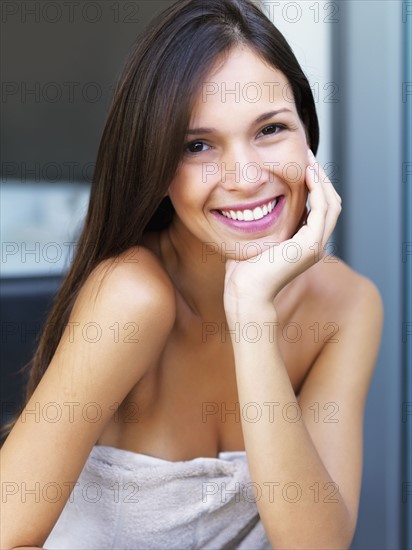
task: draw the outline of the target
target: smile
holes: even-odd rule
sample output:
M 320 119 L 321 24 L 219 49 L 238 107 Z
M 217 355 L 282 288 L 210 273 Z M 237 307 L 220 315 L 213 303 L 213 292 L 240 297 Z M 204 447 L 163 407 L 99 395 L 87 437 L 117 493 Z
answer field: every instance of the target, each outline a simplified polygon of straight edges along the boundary
M 252 210 L 249 209 L 233 211 L 235 210 L 220 210 L 219 212 L 224 216 L 233 220 L 246 221 L 246 222 L 261 219 L 270 214 L 275 207 L 280 197 L 277 198 L 269 202 L 261 207 L 257 207 Z
M 283 209 L 285 202 L 285 198 L 283 194 L 272 200 L 253 208 L 245 209 L 240 208 L 224 210 L 213 210 L 212 213 L 219 221 L 233 230 L 251 234 L 266 231 L 277 222 Z

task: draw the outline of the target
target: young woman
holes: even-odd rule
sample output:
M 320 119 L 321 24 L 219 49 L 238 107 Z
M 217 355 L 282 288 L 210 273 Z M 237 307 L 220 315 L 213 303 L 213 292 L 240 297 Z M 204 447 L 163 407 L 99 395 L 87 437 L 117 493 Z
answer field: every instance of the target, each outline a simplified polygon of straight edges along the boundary
M 1 547 L 92 548 L 349 548 L 356 525 L 361 482 L 363 410 L 379 346 L 383 310 L 376 286 L 324 250 L 341 210 L 341 200 L 315 157 L 318 144 L 318 123 L 310 86 L 288 44 L 259 7 L 250 0 L 179 0 L 155 19 L 137 41 L 119 80 L 101 141 L 87 216 L 74 261 L 55 301 L 32 364 L 25 407 L 14 421 L 1 453 L 3 490 Z

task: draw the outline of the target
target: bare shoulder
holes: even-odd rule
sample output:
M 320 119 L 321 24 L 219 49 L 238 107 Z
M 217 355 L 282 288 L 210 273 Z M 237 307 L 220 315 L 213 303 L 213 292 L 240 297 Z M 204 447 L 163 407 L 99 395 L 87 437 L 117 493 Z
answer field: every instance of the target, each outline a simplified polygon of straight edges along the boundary
M 54 355 L 23 412 L 2 446 L 1 474 L 4 479 L 12 480 L 16 487 L 26 485 L 44 487 L 52 480 L 62 490 L 58 501 L 43 498 L 23 504 L 18 490 L 2 509 L 2 521 L 7 528 L 1 530 L 1 548 L 43 546 L 69 498 L 73 480 L 77 480 L 94 445 L 113 416 L 113 412 L 148 371 L 156 365 L 174 322 L 174 287 L 158 261 L 148 250 L 137 248 L 104 261 L 97 265 L 80 289 Z M 50 421 L 45 414 L 40 414 L 51 402 L 60 415 L 57 421 Z M 90 421 L 86 412 L 91 404 L 98 414 Z M 26 410 L 38 413 L 26 415 Z
M 342 319 L 347 318 L 352 320 L 360 315 L 370 319 L 375 318 L 382 321 L 383 313 L 383 302 L 379 291 L 375 283 L 367 277 L 357 272 L 341 259 L 335 256 L 327 256 L 318 262 L 308 270 L 307 285 L 310 294 L 317 299 L 324 309 L 332 311 Z
M 116 256 L 101 261 L 92 271 L 82 286 L 76 298 L 56 354 L 75 353 L 73 343 L 73 335 L 84 340 L 76 353 L 82 355 L 81 346 L 96 342 L 99 354 L 105 354 L 106 360 L 100 364 L 99 373 L 104 367 L 110 377 L 116 369 L 116 363 L 122 356 L 122 364 L 130 369 L 130 377 L 128 391 L 155 365 L 173 328 L 176 318 L 176 302 L 174 285 L 158 259 L 150 250 L 140 246 L 134 246 Z M 117 361 L 112 360 L 114 354 Z
M 175 289 L 167 273 L 154 253 L 142 246 L 134 246 L 115 257 L 109 258 L 99 263 L 93 270 L 82 287 L 76 302 L 83 307 L 88 301 L 88 307 L 93 308 L 100 302 L 111 302 L 116 309 L 121 307 L 138 312 L 144 310 L 147 315 L 158 317 L 159 329 L 163 325 L 172 326 L 175 319 L 176 309 Z
M 373 281 L 349 267 L 345 262 L 335 256 L 330 263 L 328 258 L 328 262 L 321 261 L 310 268 L 307 281 L 309 288 L 308 294 L 312 297 L 311 304 L 315 304 L 319 317 L 329 322 L 333 320 L 339 331 L 339 347 L 332 347 L 325 344 L 323 351 L 330 361 L 338 363 L 331 355 L 336 352 L 342 357 L 346 357 L 345 364 L 347 369 L 349 364 L 354 368 L 362 364 L 361 370 L 365 373 L 365 379 L 369 380 L 375 365 L 380 345 L 383 323 L 384 312 L 382 299 L 379 290 Z

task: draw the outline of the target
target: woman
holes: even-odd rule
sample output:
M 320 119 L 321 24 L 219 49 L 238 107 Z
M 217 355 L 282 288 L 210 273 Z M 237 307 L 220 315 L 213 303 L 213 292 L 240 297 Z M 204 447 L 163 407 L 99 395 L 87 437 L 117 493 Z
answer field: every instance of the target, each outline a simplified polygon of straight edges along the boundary
M 25 408 L 17 419 L 2 448 L 3 510 L 2 548 L 28 546 L 64 548 L 349 548 L 356 525 L 361 481 L 363 409 L 380 341 L 383 307 L 376 287 L 337 258 L 324 253 L 340 212 L 340 198 L 313 155 L 318 147 L 318 124 L 311 89 L 289 46 L 258 6 L 249 0 L 179 0 L 157 17 L 137 41 L 118 82 L 99 149 L 89 208 L 74 262 L 55 301 L 32 364 Z M 34 485 L 39 492 L 33 499 L 21 493 Z

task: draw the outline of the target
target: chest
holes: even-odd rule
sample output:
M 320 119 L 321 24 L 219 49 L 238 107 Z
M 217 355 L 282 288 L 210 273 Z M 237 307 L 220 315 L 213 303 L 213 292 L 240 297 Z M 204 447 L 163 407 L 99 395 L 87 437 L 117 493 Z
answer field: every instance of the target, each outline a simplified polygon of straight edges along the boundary
M 311 366 L 323 344 L 325 322 L 320 323 L 318 311 L 315 317 L 307 311 L 289 311 L 278 317 L 279 321 L 262 326 L 252 321 L 242 326 L 237 326 L 234 333 L 230 333 L 225 322 L 210 322 L 180 317 L 157 363 L 131 391 L 119 409 L 118 413 L 101 436 L 99 444 L 111 445 L 141 453 L 173 460 L 187 460 L 197 456 L 216 456 L 219 451 L 244 450 L 242 423 L 245 413 L 245 404 L 239 403 L 236 378 L 236 372 L 231 338 L 243 338 L 258 345 L 260 338 L 268 338 L 280 349 L 293 389 L 297 395 Z M 259 415 L 259 411 L 252 410 L 246 405 L 247 413 Z
M 257 347 L 262 339 L 268 340 L 280 350 L 293 390 L 297 396 L 309 370 L 327 337 L 333 333 L 333 322 L 329 327 L 316 316 L 317 321 L 308 314 L 283 318 L 263 325 L 253 321 L 243 324 L 238 324 L 230 332 L 226 322 L 205 322 L 191 325 L 190 330 L 177 332 L 169 341 L 160 361 L 153 379 L 165 400 L 178 395 L 181 401 L 189 405 L 193 400 L 193 406 L 200 401 L 214 401 L 223 400 L 232 405 L 238 400 L 236 378 L 236 371 L 233 352 L 232 340 L 239 341 L 243 339 Z M 250 368 L 255 368 L 251 363 Z

